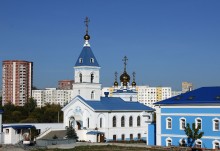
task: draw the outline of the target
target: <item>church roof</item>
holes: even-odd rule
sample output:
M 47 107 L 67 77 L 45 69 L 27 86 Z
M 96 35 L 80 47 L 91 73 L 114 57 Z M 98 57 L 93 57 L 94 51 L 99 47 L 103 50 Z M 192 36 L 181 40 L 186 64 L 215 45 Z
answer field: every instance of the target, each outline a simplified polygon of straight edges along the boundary
M 193 104 L 201 105 L 210 104 L 219 104 L 220 106 L 220 87 L 203 87 L 198 89 L 184 93 L 162 101 L 154 103 L 154 105 L 178 105 L 185 104 L 183 105 L 190 104 L 188 105 Z
M 90 47 L 88 46 L 84 46 L 76 62 L 75 66 L 95 66 L 99 67 L 99 65 Z
M 95 100 L 85 100 L 83 101 L 95 110 L 98 111 L 105 111 L 103 110 L 110 111 L 144 111 L 154 111 L 154 109 L 144 105 L 138 102 L 129 102 L 125 101 L 119 97 L 101 97 L 101 100 L 93 101 Z

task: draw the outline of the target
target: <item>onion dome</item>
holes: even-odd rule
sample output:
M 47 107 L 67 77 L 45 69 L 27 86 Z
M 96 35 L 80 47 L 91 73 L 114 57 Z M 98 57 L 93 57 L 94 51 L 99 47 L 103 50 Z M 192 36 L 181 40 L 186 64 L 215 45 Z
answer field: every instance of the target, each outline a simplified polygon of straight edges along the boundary
M 127 83 L 130 82 L 130 76 L 128 75 L 126 71 L 124 71 L 124 73 L 120 76 L 120 80 L 123 84 L 123 86 L 127 86 Z
M 135 74 L 137 73 L 134 72 L 132 73 L 133 77 L 132 87 L 135 87 L 136 85 L 135 78 Z
M 84 37 L 85 40 L 89 40 L 90 38 L 90 37 L 87 33 Z
M 116 71 L 115 73 L 115 78 L 114 87 L 117 87 L 118 86 L 117 77 L 118 73 Z
M 132 87 L 135 87 L 136 86 L 136 82 L 134 80 L 132 83 Z

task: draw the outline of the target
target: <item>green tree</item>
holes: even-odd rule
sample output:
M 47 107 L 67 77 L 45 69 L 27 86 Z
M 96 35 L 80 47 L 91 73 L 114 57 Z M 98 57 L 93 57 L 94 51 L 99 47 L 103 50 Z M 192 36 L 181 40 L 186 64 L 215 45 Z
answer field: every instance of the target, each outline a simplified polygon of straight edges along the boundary
M 76 133 L 75 130 L 75 129 L 71 126 L 67 128 L 67 132 L 66 135 L 68 139 L 76 139 L 77 141 L 78 137 Z
M 27 102 L 25 103 L 24 108 L 25 110 L 26 108 L 26 110 L 28 114 L 28 116 L 31 112 L 35 111 L 34 110 L 37 106 L 36 100 L 32 99 L 34 98 L 29 98 Z
M 189 123 L 187 123 L 187 125 L 185 129 L 185 133 L 187 136 L 187 143 L 189 147 L 192 147 L 197 139 L 203 138 L 202 137 L 204 134 L 205 133 L 200 131 L 201 127 L 200 123 L 196 128 L 195 123 L 192 123 L 192 128 L 191 128 Z

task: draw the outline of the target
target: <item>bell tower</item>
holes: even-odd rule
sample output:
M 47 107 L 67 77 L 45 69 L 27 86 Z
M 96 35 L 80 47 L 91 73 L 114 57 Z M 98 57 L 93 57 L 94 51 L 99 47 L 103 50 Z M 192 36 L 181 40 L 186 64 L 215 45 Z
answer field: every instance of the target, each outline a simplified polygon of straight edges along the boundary
M 86 17 L 85 22 L 84 20 L 86 27 L 86 33 L 84 37 L 84 41 L 85 40 L 83 48 L 75 64 L 74 69 L 74 76 L 75 82 L 73 85 L 73 93 L 74 97 L 78 95 L 79 95 L 85 99 L 88 100 L 100 100 L 101 93 L 100 74 L 100 67 L 97 60 L 94 55 L 91 48 L 90 47 L 89 41 L 90 37 L 88 33 L 88 24 L 90 21 L 88 17 Z

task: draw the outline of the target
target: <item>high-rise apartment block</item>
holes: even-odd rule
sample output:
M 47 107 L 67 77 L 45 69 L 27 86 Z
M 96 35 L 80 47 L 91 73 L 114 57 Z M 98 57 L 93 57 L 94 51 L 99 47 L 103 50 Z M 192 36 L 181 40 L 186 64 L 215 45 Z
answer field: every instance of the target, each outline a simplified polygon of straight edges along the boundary
M 4 60 L 2 66 L 2 105 L 3 105 L 10 102 L 15 105 L 18 106 L 23 106 L 31 96 L 31 92 L 33 81 L 33 62 L 26 61 L 20 60 Z
M 74 80 L 61 80 L 59 81 L 58 82 L 58 89 L 63 90 L 72 90 L 73 86 Z

